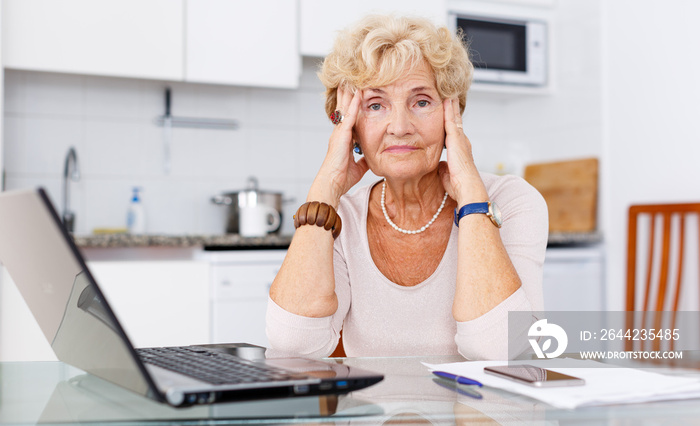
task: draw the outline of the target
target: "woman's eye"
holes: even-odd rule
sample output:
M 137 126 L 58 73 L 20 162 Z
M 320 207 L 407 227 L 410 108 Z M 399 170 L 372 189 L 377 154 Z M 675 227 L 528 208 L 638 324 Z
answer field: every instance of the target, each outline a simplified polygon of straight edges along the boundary
M 417 103 L 418 106 L 421 107 L 425 107 L 429 105 L 429 102 L 426 100 L 419 100 Z
M 369 105 L 369 109 L 375 111 L 377 111 L 381 109 L 381 105 L 377 103 Z

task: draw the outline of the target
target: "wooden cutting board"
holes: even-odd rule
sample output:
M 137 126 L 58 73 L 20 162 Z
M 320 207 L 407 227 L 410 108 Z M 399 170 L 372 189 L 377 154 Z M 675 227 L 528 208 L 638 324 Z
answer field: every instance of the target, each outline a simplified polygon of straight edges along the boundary
M 526 166 L 523 177 L 542 194 L 548 206 L 550 233 L 559 232 L 594 232 L 597 227 L 596 219 L 598 192 L 598 158 L 589 158 L 577 160 L 534 164 Z

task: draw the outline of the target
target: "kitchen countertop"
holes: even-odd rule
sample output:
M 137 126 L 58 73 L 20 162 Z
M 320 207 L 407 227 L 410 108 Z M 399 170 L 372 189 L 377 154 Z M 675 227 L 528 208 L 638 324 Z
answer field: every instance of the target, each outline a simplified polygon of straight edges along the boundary
M 135 235 L 124 233 L 116 233 L 112 234 L 102 234 L 74 235 L 74 241 L 78 247 L 91 249 L 108 248 L 199 248 L 212 251 L 225 250 L 285 249 L 289 247 L 293 235 L 276 235 L 272 234 L 262 237 L 246 238 L 236 234 L 198 235 L 191 234 L 180 235 L 147 234 Z M 589 233 L 551 233 L 548 240 L 548 246 L 560 246 L 601 243 L 603 239 L 601 233 L 597 232 Z
M 548 241 L 548 247 L 563 246 L 570 246 L 596 244 L 603 242 L 603 235 L 598 231 L 594 231 L 592 232 L 553 232 L 549 234 Z
M 134 235 L 126 233 L 114 233 L 116 234 L 82 235 L 73 236 L 77 246 L 81 248 L 147 248 L 151 247 L 158 248 L 193 248 L 200 247 L 206 250 L 246 250 L 269 249 L 287 249 L 291 241 L 292 235 L 268 235 L 264 237 L 246 238 L 236 234 L 212 235 L 164 235 L 152 234 Z

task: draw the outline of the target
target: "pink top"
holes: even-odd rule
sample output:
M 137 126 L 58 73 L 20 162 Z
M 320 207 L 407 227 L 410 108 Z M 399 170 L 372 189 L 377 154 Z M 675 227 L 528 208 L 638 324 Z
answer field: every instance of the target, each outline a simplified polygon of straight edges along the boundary
M 523 179 L 515 176 L 499 176 L 481 173 L 491 201 L 498 205 L 502 214 L 501 238 L 522 282 L 522 286 L 505 300 L 481 317 L 465 322 L 456 322 L 452 316 L 452 304 L 456 285 L 458 228 L 453 226 L 446 251 L 438 267 L 430 277 L 418 285 L 407 287 L 394 284 L 379 271 L 370 255 L 366 225 L 371 185 L 360 188 L 353 194 L 342 197 L 338 211 L 343 220 L 343 230 L 334 243 L 334 270 L 339 307 L 334 315 L 322 318 L 304 317 L 287 312 L 269 298 L 266 329 L 270 345 L 268 357 L 300 355 L 310 357 L 324 357 L 331 354 L 337 343 L 342 327 L 344 348 L 347 356 L 453 355 L 458 353 L 469 359 L 506 359 L 508 355 L 508 311 L 541 311 L 543 307 L 542 286 L 542 270 L 548 233 L 547 207 L 541 195 Z

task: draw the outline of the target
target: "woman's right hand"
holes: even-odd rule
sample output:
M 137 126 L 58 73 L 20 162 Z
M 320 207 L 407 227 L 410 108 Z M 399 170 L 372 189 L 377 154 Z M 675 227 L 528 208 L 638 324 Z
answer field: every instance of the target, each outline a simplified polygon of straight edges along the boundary
M 317 226 L 301 226 L 295 233 L 284 261 L 270 288 L 270 298 L 284 310 L 301 316 L 319 318 L 328 317 L 336 313 L 339 305 L 336 288 L 333 263 L 334 243 L 331 232 Z M 307 196 L 307 201 L 320 201 L 331 205 L 337 210 L 341 197 L 362 178 L 368 169 L 366 161 L 363 157 L 356 162 L 352 153 L 353 137 L 353 128 L 356 122 L 361 99 L 359 91 L 354 94 L 345 88 L 338 88 L 336 109 L 344 113 L 343 121 L 334 127 L 329 142 L 326 156 Z
M 357 119 L 361 97 L 361 91 L 357 90 L 354 94 L 346 87 L 338 87 L 336 109 L 343 114 L 343 121 L 334 127 L 329 142 L 327 154 L 321 167 L 310 189 L 307 201 L 319 201 L 328 203 L 337 208 L 340 198 L 362 178 L 369 168 L 364 157 L 360 158 L 356 163 L 353 153 L 353 129 Z

